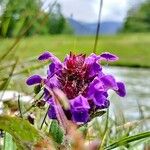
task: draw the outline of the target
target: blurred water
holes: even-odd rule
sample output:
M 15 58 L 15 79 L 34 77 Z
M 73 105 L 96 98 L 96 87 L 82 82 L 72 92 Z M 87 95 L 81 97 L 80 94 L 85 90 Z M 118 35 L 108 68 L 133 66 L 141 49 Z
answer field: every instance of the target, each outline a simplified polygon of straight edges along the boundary
M 118 81 L 122 81 L 125 83 L 126 87 L 127 93 L 126 97 L 122 98 L 121 98 L 115 94 L 112 95 L 111 100 L 112 101 L 116 104 L 117 102 L 117 108 L 121 107 L 120 108 L 120 109 L 125 115 L 129 120 L 138 119 L 141 115 L 141 114 L 145 116 L 143 117 L 150 117 L 150 69 L 134 68 L 115 67 L 104 67 L 104 72 L 108 73 L 106 74 L 111 74 L 115 76 L 115 77 Z M 140 111 L 139 108 L 139 104 L 140 106 Z M 115 109 L 115 107 L 112 108 Z

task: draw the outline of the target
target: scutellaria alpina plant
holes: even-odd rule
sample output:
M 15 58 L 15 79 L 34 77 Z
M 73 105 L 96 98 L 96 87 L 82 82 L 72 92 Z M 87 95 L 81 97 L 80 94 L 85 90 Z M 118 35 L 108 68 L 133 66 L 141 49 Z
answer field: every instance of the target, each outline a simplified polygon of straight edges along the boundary
M 56 111 L 57 105 L 55 102 L 55 98 L 52 93 L 53 93 L 54 89 L 58 89 L 62 91 L 66 96 L 68 100 L 69 106 L 67 109 L 62 106 L 62 109 L 68 120 L 72 120 L 75 124 L 82 124 L 86 123 L 92 119 L 92 114 L 99 110 L 104 109 L 109 107 L 110 103 L 108 96 L 108 90 L 114 90 L 119 96 L 124 97 L 126 94 L 125 87 L 124 83 L 116 81 L 116 80 L 112 75 L 108 75 L 103 72 L 102 64 L 101 66 L 100 62 L 102 61 L 113 62 L 118 60 L 118 57 L 108 52 L 103 53 L 99 55 L 93 54 L 93 53 L 87 57 L 83 54 L 77 55 L 71 53 L 65 57 L 64 61 L 62 62 L 55 56 L 49 52 L 45 52 L 39 56 L 38 60 L 43 61 L 50 61 L 50 64 L 47 70 L 47 77 L 42 77 L 39 75 L 34 75 L 28 78 L 26 82 L 29 85 L 40 85 L 44 87 L 44 100 L 50 105 L 48 115 L 50 119 L 57 119 Z

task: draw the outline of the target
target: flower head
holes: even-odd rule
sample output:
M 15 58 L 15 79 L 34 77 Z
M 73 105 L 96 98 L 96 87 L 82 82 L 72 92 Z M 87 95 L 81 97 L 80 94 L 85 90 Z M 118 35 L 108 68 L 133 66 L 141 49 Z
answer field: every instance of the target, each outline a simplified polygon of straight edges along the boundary
M 107 52 L 100 55 L 92 54 L 87 57 L 84 54 L 76 55 L 72 53 L 65 58 L 64 62 L 62 62 L 55 56 L 51 52 L 46 52 L 39 56 L 39 61 L 43 61 L 47 60 L 51 61 L 51 62 L 47 71 L 47 77 L 43 78 L 38 75 L 34 75 L 28 78 L 26 83 L 29 85 L 38 84 L 42 84 L 44 87 L 44 95 L 45 101 L 47 101 L 51 106 L 48 113 L 49 117 L 53 119 L 57 118 L 55 111 L 56 106 L 55 108 L 54 97 L 47 91 L 52 90 L 57 88 L 61 90 L 65 94 L 69 101 L 70 108 L 67 110 L 63 108 L 64 112 L 69 120 L 71 120 L 77 123 L 83 123 L 88 122 L 91 118 L 90 119 L 91 114 L 100 109 L 108 108 L 110 103 L 108 99 L 108 90 L 112 89 L 121 97 L 125 96 L 126 93 L 124 84 L 121 82 L 117 82 L 113 76 L 104 74 L 102 67 L 99 62 L 103 60 L 110 61 L 115 61 L 119 58 L 113 54 Z

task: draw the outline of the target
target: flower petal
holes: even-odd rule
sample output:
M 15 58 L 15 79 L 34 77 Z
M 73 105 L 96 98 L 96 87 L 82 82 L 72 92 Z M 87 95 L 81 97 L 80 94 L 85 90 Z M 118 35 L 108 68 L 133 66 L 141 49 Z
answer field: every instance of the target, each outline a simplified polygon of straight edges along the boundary
M 53 75 L 53 76 L 49 78 L 49 77 L 45 80 L 44 81 L 45 84 L 50 88 L 54 88 L 55 87 L 59 88 L 60 86 L 60 84 L 58 78 L 56 74 Z
M 55 109 L 53 105 L 51 105 L 48 111 L 48 117 L 51 119 L 56 119 L 57 118 L 56 115 Z
M 88 110 L 84 109 L 75 111 L 73 109 L 72 114 L 72 119 L 74 122 L 81 123 L 86 123 L 89 119 L 89 117 Z
M 96 62 L 93 63 L 88 65 L 88 69 L 87 73 L 88 71 L 88 76 L 91 77 L 97 76 L 102 70 L 102 69 L 101 65 Z
M 107 91 L 109 89 L 118 90 L 118 87 L 114 77 L 110 75 L 104 75 L 104 76 L 100 78 L 100 79 L 103 84 L 104 89 Z
M 85 63 L 88 64 L 92 64 L 96 62 L 98 62 L 96 61 L 100 59 L 100 56 L 97 55 L 93 53 L 86 58 L 85 59 Z
M 103 60 L 110 61 L 111 62 L 116 61 L 120 58 L 115 55 L 108 52 L 105 52 L 100 55 L 102 61 Z
M 45 87 L 44 89 L 44 99 L 49 102 L 50 101 L 51 102 L 52 95 L 50 93 Z
M 61 64 L 61 61 L 55 56 L 51 53 L 47 51 L 45 52 L 39 56 L 38 60 L 42 61 L 47 60 L 51 60 L 52 62 Z
M 95 77 L 93 81 L 91 83 L 88 88 L 88 92 L 87 93 L 88 97 L 90 97 L 97 91 L 104 91 L 103 84 L 102 83 L 98 77 Z
M 28 86 L 29 85 L 32 85 L 41 83 L 42 79 L 39 75 L 34 75 L 30 77 L 29 77 L 26 82 Z
M 70 101 L 71 106 L 73 110 L 87 109 L 90 109 L 89 102 L 88 104 L 87 98 L 86 98 L 81 95 L 78 96 L 71 100 Z
M 99 107 L 104 106 L 105 106 L 106 108 L 105 103 L 107 100 L 107 99 L 103 93 L 104 92 L 99 92 L 97 91 L 94 95 L 94 102 L 96 106 L 101 106 Z
M 63 64 L 57 63 L 51 63 L 49 66 L 49 68 L 47 72 L 48 76 L 51 76 L 55 74 L 59 75 L 61 73 L 62 65 Z
M 39 56 L 38 60 L 47 60 L 51 57 L 51 53 L 49 53 L 48 51 L 43 53 Z
M 124 97 L 126 95 L 126 91 L 124 83 L 120 82 L 117 82 L 118 90 L 116 90 L 116 92 L 119 96 Z

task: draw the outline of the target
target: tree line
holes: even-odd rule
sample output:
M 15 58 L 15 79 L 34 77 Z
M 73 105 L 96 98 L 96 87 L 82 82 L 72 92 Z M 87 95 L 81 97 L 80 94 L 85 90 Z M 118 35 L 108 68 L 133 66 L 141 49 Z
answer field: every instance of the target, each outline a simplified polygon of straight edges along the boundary
M 122 32 L 150 32 L 150 0 L 147 0 L 145 1 L 141 4 L 136 7 L 132 8 L 128 11 L 128 14 L 123 27 Z
M 25 36 L 29 36 L 37 34 L 63 34 L 61 33 L 69 34 L 73 33 L 73 31 L 66 19 L 63 15 L 61 11 L 61 7 L 59 3 L 53 3 L 47 6 L 47 11 L 44 10 L 46 9 L 42 9 L 43 4 L 42 1 L 38 0 L 0 0 L 0 37 L 10 37 Z

